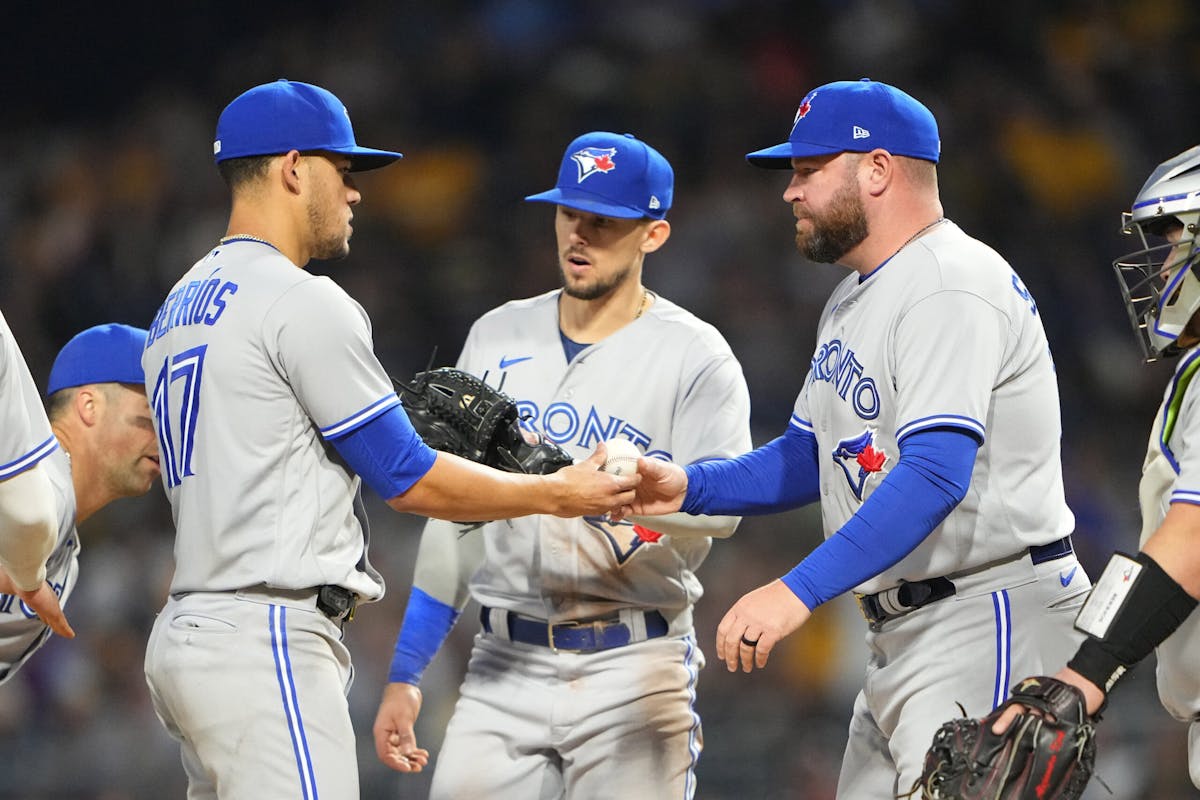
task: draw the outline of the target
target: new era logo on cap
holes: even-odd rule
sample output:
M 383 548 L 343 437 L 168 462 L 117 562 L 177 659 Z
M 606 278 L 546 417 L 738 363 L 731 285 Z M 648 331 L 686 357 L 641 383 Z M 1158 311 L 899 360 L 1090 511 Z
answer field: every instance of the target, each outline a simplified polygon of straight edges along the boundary
M 858 81 L 843 81 L 827 84 L 808 93 L 800 104 L 787 142 L 747 154 L 748 161 L 759 167 L 791 169 L 791 158 L 833 155 L 843 152 L 866 152 L 876 148 L 884 149 L 895 155 L 921 159 L 937 163 L 940 157 L 940 142 L 936 121 L 929 109 L 912 97 L 895 87 L 864 78 Z
M 662 219 L 671 205 L 673 190 L 673 170 L 661 154 L 632 135 L 593 131 L 577 138 L 567 147 L 560 165 L 557 183 L 554 189 L 525 197 L 528 201 L 552 203 L 604 216 L 633 219 L 640 218 Z

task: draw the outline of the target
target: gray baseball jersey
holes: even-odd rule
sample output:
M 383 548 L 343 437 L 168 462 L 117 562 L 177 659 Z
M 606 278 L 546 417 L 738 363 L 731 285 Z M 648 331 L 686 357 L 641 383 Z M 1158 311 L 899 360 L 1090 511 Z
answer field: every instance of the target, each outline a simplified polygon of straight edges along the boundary
M 738 362 L 716 329 L 661 296 L 640 318 L 567 362 L 558 333 L 558 290 L 533 298 L 510 302 L 486 314 L 470 329 L 458 366 L 474 375 L 504 375 L 504 390 L 516 398 L 526 426 L 560 444 L 578 460 L 587 457 L 600 441 L 621 436 L 632 441 L 646 454 L 682 463 L 741 454 L 750 449 L 748 391 Z M 712 546 L 708 538 L 644 540 L 633 524 L 611 524 L 598 517 L 564 519 L 545 515 L 492 523 L 485 528 L 486 560 L 471 582 L 472 595 L 483 604 L 549 620 L 590 618 L 624 607 L 656 608 L 669 615 L 686 614 L 703 591 L 694 573 Z M 690 619 L 680 619 L 679 630 L 690 629 Z
M 53 488 L 58 512 L 58 538 L 56 546 L 46 560 L 47 578 L 64 606 L 74 587 L 78 576 L 78 556 L 80 544 L 75 524 L 76 505 L 69 460 L 64 450 L 58 448 L 40 462 Z M 14 596 L 0 593 L 0 685 L 12 677 L 16 672 L 50 636 L 51 631 L 26 604 Z
M 42 405 L 41 398 L 21 351 L 2 313 L 0 313 L 0 480 L 4 480 L 32 467 L 58 447 Z
M 899 458 L 898 442 L 909 434 L 933 428 L 958 428 L 982 440 L 965 498 L 910 554 L 854 590 L 871 594 L 907 581 L 950 576 L 956 594 L 868 632 L 869 659 L 865 686 L 856 703 L 838 789 L 838 798 L 893 796 L 911 789 L 934 731 L 963 704 L 969 715 L 983 716 L 1007 697 L 1012 681 L 1062 664 L 1082 637 L 1072 629 L 1073 616 L 1091 584 L 1072 553 L 1066 550 L 1036 561 L 1028 548 L 1061 540 L 1073 530 L 1074 518 L 1065 502 L 1059 451 L 1061 431 L 1056 376 L 1037 305 L 1003 257 L 945 220 L 902 249 L 866 279 L 850 274 L 833 292 L 823 312 L 811 367 L 790 423 L 814 434 L 818 443 L 821 510 L 827 537 L 854 515 Z
M 470 581 L 471 595 L 489 610 L 489 632 L 477 636 L 466 679 L 438 759 L 430 796 L 435 800 L 465 797 L 691 797 L 695 791 L 695 767 L 703 741 L 695 708 L 696 681 L 705 661 L 692 633 L 692 607 L 703 591 L 695 572 L 711 547 L 709 537 L 664 536 L 628 523 L 613 525 L 602 519 L 529 516 L 487 524 L 482 531 L 485 559 Z M 643 315 L 567 362 L 559 335 L 557 290 L 506 304 L 481 317 L 470 330 L 458 367 L 478 375 L 504 376 L 504 390 L 516 398 L 528 425 L 582 459 L 605 439 L 627 437 L 646 454 L 685 463 L 740 454 L 750 449 L 749 397 L 740 366 L 718 331 L 671 302 L 659 297 Z M 628 644 L 594 652 L 566 652 L 511 639 L 502 621 L 508 612 L 555 623 L 614 615 L 644 630 Z M 646 611 L 659 611 L 668 622 L 667 634 L 645 640 Z
M 164 482 L 177 529 L 172 593 L 235 590 L 260 584 L 292 590 L 337 583 L 372 601 L 383 593 L 383 581 L 367 560 L 367 523 L 357 500 L 361 483 L 325 441 L 362 425 L 400 402 L 373 351 L 369 321 L 361 306 L 332 281 L 298 268 L 274 248 L 253 240 L 235 240 L 213 250 L 178 281 L 151 325 L 143 360 L 148 396 L 158 427 Z
M 382 595 L 383 581 L 367 560 L 367 525 L 359 494 L 360 481 L 326 440 L 354 430 L 400 403 L 373 351 L 369 322 L 363 309 L 332 281 L 301 270 L 268 243 L 237 236 L 214 249 L 179 280 L 151 324 L 143 360 L 148 395 L 158 428 L 163 480 L 176 523 L 176 568 L 169 601 L 156 621 L 147 648 L 145 668 L 155 710 L 169 732 L 180 741 L 191 796 L 358 798 L 355 740 L 346 699 L 353 669 L 337 623 L 317 610 L 317 586 L 339 585 L 370 601 Z
M 1037 306 L 1016 274 L 996 252 L 946 220 L 902 250 L 865 282 L 855 272 L 838 285 L 821 314 L 816 351 L 791 423 L 815 434 L 819 447 L 821 505 L 826 536 L 840 529 L 875 489 L 899 456 L 897 440 L 921 429 L 956 427 L 982 439 L 967 496 L 936 529 L 902 561 L 855 589 L 864 594 L 895 586 L 900 579 L 915 580 L 961 572 L 1061 538 L 1073 530 L 1074 518 L 1065 501 L 1060 458 L 1061 425 L 1056 375 Z
M 1194 347 L 1181 357 L 1152 427 L 1139 490 L 1142 514 L 1141 545 L 1162 525 L 1171 502 L 1180 502 L 1200 505 L 1200 392 L 1188 389 L 1200 365 L 1200 349 Z M 1200 785 L 1200 678 L 1196 666 L 1200 661 L 1200 614 L 1192 613 L 1176 631 L 1156 648 L 1158 693 L 1165 708 L 1177 719 L 1191 722 L 1189 762 L 1193 781 Z

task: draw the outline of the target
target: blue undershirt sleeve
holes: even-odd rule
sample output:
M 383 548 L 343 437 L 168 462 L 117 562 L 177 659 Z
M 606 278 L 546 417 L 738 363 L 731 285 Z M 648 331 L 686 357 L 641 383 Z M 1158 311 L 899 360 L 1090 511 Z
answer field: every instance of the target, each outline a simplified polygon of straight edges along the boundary
M 904 439 L 899 443 L 900 457 L 897 463 L 852 517 L 790 572 L 781 579 L 811 610 L 894 565 L 918 546 L 945 518 L 966 495 L 980 441 L 972 434 L 960 428 L 925 429 Z
M 789 510 L 815 501 L 819 495 L 817 444 L 813 433 L 790 426 L 783 435 L 756 449 L 735 458 L 698 462 L 684 467 L 688 480 L 688 488 L 681 510 L 691 514 L 724 515 L 757 515 Z
M 383 499 L 387 500 L 404 493 L 432 468 L 438 454 L 426 445 L 415 431 L 402 407 L 397 405 L 377 417 L 330 442 L 355 473 Z
M 400 682 L 419 685 L 422 674 L 434 657 L 460 615 L 460 611 L 436 599 L 414 586 L 411 591 L 389 671 L 388 682 Z

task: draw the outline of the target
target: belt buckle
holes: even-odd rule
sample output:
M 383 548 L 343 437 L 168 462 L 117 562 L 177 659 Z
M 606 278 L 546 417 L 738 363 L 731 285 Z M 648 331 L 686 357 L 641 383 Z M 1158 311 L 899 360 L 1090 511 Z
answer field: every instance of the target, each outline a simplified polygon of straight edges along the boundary
M 856 594 L 855 596 L 860 612 L 871 628 L 875 629 L 887 619 L 886 614 L 881 607 L 876 611 L 871 607 L 874 600 L 877 607 L 878 603 L 875 599 L 878 594 Z
M 865 602 L 867 595 L 856 593 L 854 595 L 859 610 L 866 621 L 870 623 L 872 621 L 870 616 L 868 613 Z
M 562 622 L 557 624 L 547 621 L 547 632 L 549 647 L 554 652 L 581 653 L 594 651 L 600 649 L 599 645 L 602 641 L 603 632 L 612 625 L 620 624 L 619 620 L 596 619 L 589 621 L 573 621 Z M 593 635 L 592 648 L 561 648 L 556 645 L 554 633 L 556 628 L 568 629 L 572 630 L 591 629 Z

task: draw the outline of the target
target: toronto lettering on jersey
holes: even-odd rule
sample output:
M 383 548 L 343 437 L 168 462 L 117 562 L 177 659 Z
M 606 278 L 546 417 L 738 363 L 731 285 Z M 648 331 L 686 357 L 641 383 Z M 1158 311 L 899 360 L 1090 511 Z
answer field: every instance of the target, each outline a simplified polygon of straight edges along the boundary
M 225 310 L 227 297 L 237 293 L 237 284 L 215 277 L 219 267 L 206 278 L 190 282 L 179 287 L 169 295 L 156 314 L 149 328 L 147 347 L 171 329 L 179 326 L 199 324 L 214 325 Z
M 608 415 L 606 421 L 601 420 L 605 417 L 592 405 L 585 412 L 569 403 L 560 401 L 550 404 L 544 411 L 535 403 L 525 400 L 517 402 L 522 426 L 533 431 L 540 431 L 548 439 L 560 445 L 571 443 L 588 450 L 594 449 L 599 442 L 619 436 L 628 439 L 641 448 L 646 456 L 672 460 L 671 454 L 665 451 L 652 449 L 650 436 L 625 419 Z
M 834 339 L 820 345 L 813 358 L 811 370 L 813 379 L 828 382 L 834 386 L 839 397 L 851 403 L 857 415 L 864 420 L 874 419 L 880 414 L 880 399 L 874 378 L 863 376 L 863 366 L 852 349 L 845 347 L 840 340 Z

